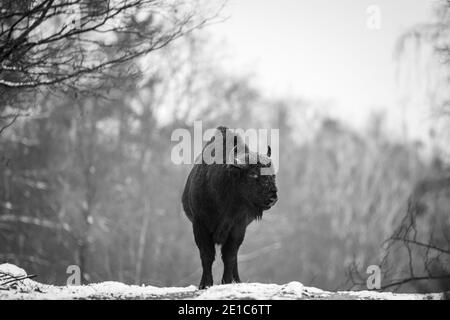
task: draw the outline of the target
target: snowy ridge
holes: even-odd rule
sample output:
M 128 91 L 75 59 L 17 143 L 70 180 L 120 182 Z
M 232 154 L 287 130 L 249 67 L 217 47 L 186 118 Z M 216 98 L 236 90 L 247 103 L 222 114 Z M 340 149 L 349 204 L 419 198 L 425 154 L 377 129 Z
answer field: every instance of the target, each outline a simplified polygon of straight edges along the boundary
M 193 285 L 186 287 L 164 287 L 128 285 L 118 282 L 109 281 L 81 286 L 57 286 L 42 284 L 28 278 L 11 284 L 2 285 L 0 280 L 0 300 L 11 299 L 337 299 L 402 300 L 434 300 L 443 299 L 443 294 L 439 293 L 425 294 L 396 294 L 388 292 L 360 291 L 345 291 L 331 292 L 311 287 L 307 287 L 300 283 L 295 281 L 284 285 L 255 283 L 248 283 L 221 285 L 214 286 L 206 290 L 199 290 Z M 26 276 L 26 271 L 12 264 L 0 264 L 0 272 L 16 277 Z

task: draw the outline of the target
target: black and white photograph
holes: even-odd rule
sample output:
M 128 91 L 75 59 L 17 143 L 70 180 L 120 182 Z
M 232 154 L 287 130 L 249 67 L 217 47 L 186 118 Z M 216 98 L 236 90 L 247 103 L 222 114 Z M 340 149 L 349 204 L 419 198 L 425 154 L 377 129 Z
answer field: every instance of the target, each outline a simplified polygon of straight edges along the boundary
M 0 300 L 127 300 L 178 301 L 166 307 L 167 314 L 189 319 L 256 317 L 267 320 L 280 312 L 276 300 L 289 300 L 290 306 L 303 300 L 450 300 L 450 0 L 0 0 Z

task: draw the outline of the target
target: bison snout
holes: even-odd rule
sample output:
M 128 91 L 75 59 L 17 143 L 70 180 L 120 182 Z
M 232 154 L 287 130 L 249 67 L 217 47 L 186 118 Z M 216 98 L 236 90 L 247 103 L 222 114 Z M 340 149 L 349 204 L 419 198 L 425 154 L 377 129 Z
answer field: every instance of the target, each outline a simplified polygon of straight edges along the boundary
M 276 203 L 278 200 L 278 198 L 276 194 L 269 199 L 270 200 L 272 205 Z
M 267 208 L 269 208 L 273 206 L 278 200 L 278 197 L 276 192 L 272 192 L 269 196 L 268 199 L 265 204 Z

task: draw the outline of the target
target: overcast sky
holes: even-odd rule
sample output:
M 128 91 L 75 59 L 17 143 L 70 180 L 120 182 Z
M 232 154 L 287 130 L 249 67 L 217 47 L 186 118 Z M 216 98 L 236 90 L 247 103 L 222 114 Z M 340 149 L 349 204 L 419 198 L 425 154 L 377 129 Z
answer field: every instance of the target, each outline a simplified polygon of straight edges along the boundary
M 398 98 L 395 93 L 395 63 L 393 57 L 394 47 L 397 39 L 406 29 L 417 23 L 430 21 L 432 0 L 382 0 L 378 1 L 354 0 L 311 0 L 307 1 L 293 0 L 229 0 L 224 13 L 230 17 L 226 22 L 214 26 L 210 29 L 213 34 L 225 39 L 232 57 L 232 67 L 247 71 L 255 70 L 256 78 L 268 95 L 282 95 L 301 96 L 309 99 L 332 100 L 334 112 L 355 122 L 360 122 L 369 114 L 369 110 L 381 108 L 394 108 Z M 380 10 L 380 29 L 368 29 L 367 24 L 370 14 L 366 11 L 370 5 L 376 5 Z

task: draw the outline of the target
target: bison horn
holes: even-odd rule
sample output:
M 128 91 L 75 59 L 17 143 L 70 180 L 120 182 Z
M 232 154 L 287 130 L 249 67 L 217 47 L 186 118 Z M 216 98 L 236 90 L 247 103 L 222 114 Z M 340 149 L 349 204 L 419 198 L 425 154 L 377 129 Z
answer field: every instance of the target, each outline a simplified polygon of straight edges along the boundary
M 238 157 L 236 156 L 235 155 L 235 151 L 237 150 L 237 146 L 236 144 L 230 152 L 228 157 L 229 161 L 228 163 L 233 166 L 240 168 L 241 168 L 247 163 Z

